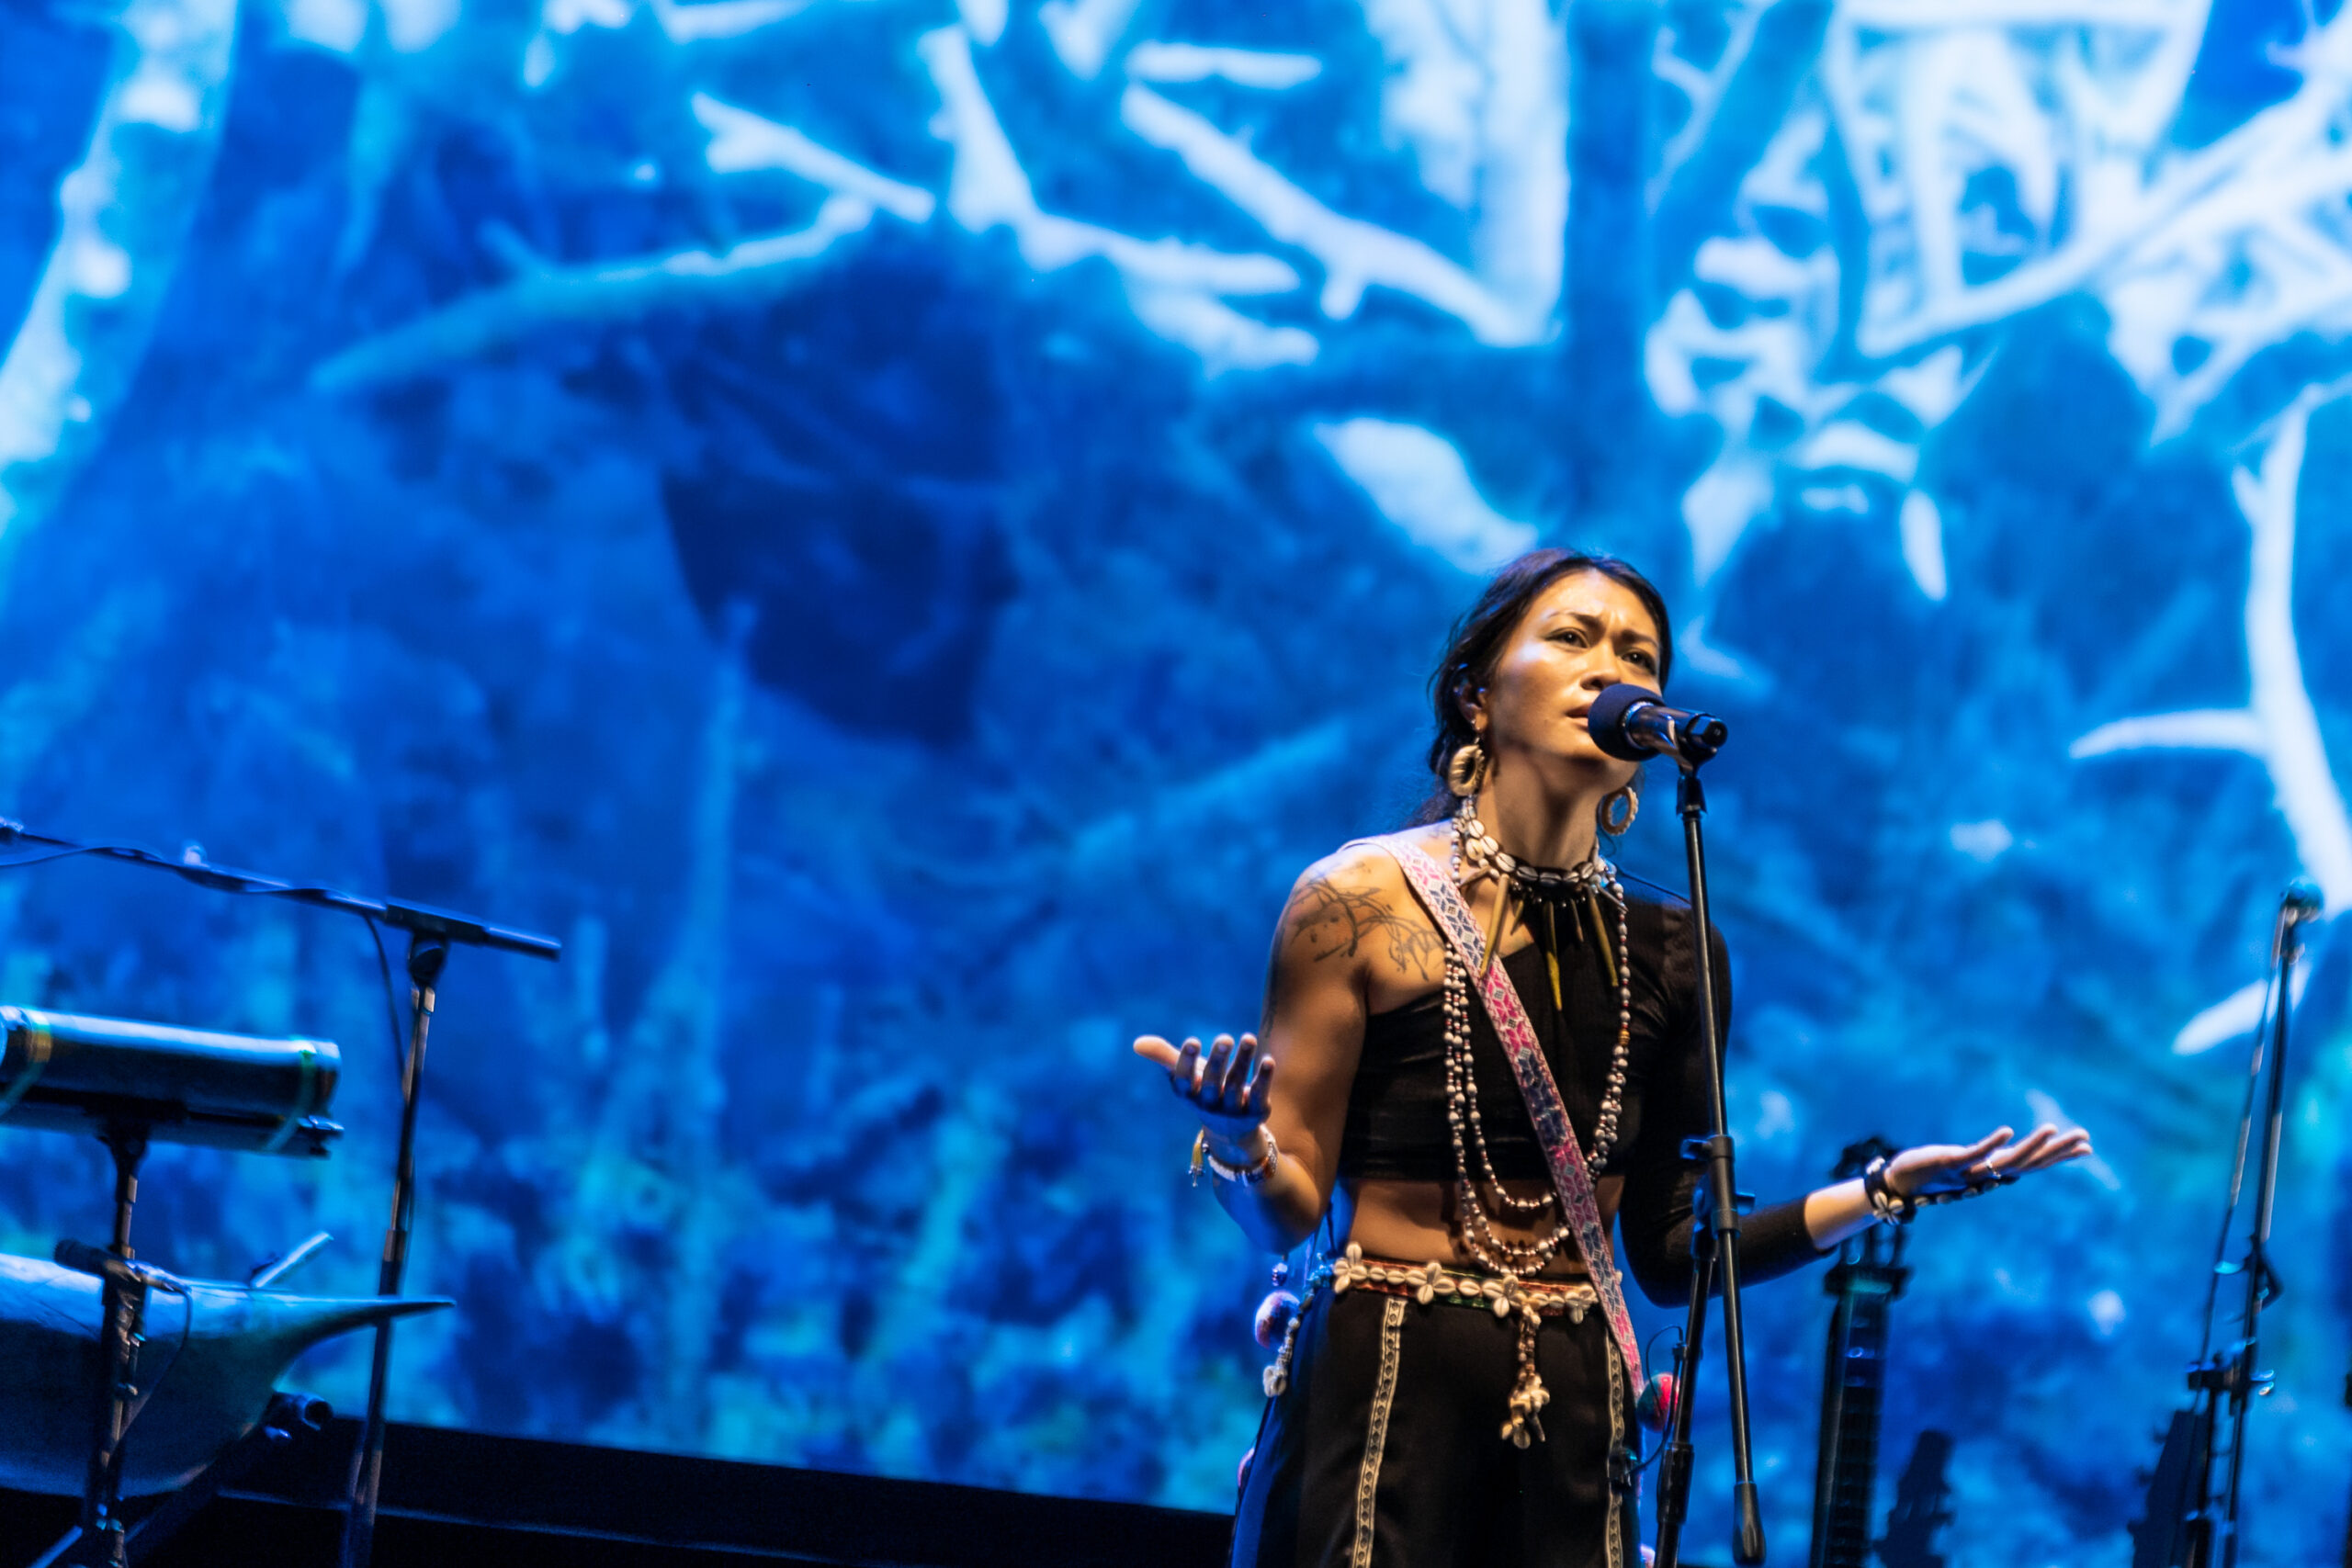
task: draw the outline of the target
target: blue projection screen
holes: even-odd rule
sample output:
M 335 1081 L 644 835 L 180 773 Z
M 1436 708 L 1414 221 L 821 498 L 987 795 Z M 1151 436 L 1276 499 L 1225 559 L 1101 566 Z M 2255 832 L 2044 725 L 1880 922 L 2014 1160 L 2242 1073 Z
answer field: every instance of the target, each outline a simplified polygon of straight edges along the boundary
M 1676 695 L 1735 728 L 1712 777 L 1717 910 L 1735 958 L 1732 1105 L 1747 1186 L 1792 1195 L 1865 1134 L 1928 1142 L 2048 1119 L 2092 1128 L 2098 1159 L 1917 1225 L 1894 1323 L 1881 1499 L 1919 1430 L 1953 1435 L 1951 1562 L 2119 1565 L 2200 1323 L 2278 888 L 2300 873 L 2352 907 L 2352 23 L 2328 0 L 14 0 L 0 28 L 0 808 L 29 824 L 473 910 L 566 939 L 560 967 L 461 949 L 445 978 L 424 1115 L 416 1287 L 461 1303 L 401 1337 L 397 1418 L 1220 1509 L 1257 1424 L 1259 1257 L 1180 1172 L 1190 1130 L 1127 1038 L 1252 1022 L 1266 939 L 1290 878 L 1344 837 L 1396 825 L 1421 793 L 1428 664 L 1484 571 L 1538 542 L 1617 550 L 1666 585 L 1682 631 Z M 215 1278 L 327 1228 L 307 1289 L 371 1290 L 398 1106 L 376 951 L 359 923 L 72 862 L 0 872 L 0 1001 L 343 1043 L 345 1146 L 321 1166 L 159 1150 L 138 1224 L 144 1256 Z M 2352 1042 L 2344 944 L 2320 926 L 2295 1023 L 2272 1310 L 2249 1459 L 2249 1565 L 2334 1560 L 2352 1473 Z M 1802 1550 L 1827 1311 L 1817 1273 L 1757 1290 L 1749 1305 L 1761 1478 L 1779 1551 Z M 107 1179 L 96 1142 L 0 1129 L 0 1250 L 101 1234 Z M 1692 1541 L 1723 1541 L 1729 1463 L 1710 1373 Z M 1681 886 L 1664 790 L 1623 852 L 1632 869 Z M 346 1342 L 295 1376 L 355 1409 L 365 1347 Z

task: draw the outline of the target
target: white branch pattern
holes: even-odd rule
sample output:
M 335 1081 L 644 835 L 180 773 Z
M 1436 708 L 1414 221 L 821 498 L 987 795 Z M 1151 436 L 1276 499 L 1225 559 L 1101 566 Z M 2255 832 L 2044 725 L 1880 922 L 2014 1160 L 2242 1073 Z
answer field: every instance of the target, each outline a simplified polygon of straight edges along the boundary
M 1419 241 L 1331 211 L 1204 118 L 1136 83 L 1126 87 L 1119 104 L 1123 122 L 1147 142 L 1175 153 L 1194 176 L 1232 201 L 1278 240 L 1313 254 L 1326 273 L 1319 304 L 1327 316 L 1342 320 L 1353 314 L 1366 288 L 1375 283 L 1409 294 L 1461 320 L 1482 343 L 1501 345 L 1534 342 L 1543 327 L 1498 300 L 1470 274 Z
M 2157 436 L 2178 434 L 2259 350 L 2301 331 L 2352 336 L 2352 158 L 2341 145 L 2352 123 L 2352 17 L 2338 16 L 2277 57 L 2304 76 L 2299 90 L 2201 150 L 2174 152 L 2165 145 L 2207 28 L 2207 0 L 2152 0 L 2132 5 L 2010 3 L 1998 6 L 1842 6 L 1824 50 L 1822 71 L 1871 231 L 1871 268 L 1857 341 L 1867 355 L 1894 355 L 2083 289 L 2097 296 L 2110 312 L 2110 348 L 2158 406 Z
M 813 141 L 798 130 L 697 92 L 690 101 L 694 115 L 713 135 L 705 161 L 715 173 L 733 173 L 762 169 L 783 170 L 917 224 L 928 221 L 937 203 L 929 191 L 887 177 Z
M 2352 906 L 2352 819 L 2329 762 L 2313 705 L 2305 684 L 2292 617 L 2293 553 L 2297 524 L 2297 500 L 2312 412 L 2344 395 L 2344 387 L 2308 388 L 2278 419 L 2255 468 L 2239 467 L 2233 475 L 2233 494 L 2250 529 L 2250 570 L 2243 623 L 2250 672 L 2251 698 L 2245 710 L 2184 712 L 2117 721 L 2081 737 L 2071 750 L 2077 759 L 2155 749 L 2233 750 L 2256 757 L 2270 773 L 2278 808 L 2291 832 L 2303 867 L 2318 881 L 2331 917 Z
M 19 328 L 0 364 L 0 534 L 32 519 L 41 505 L 60 491 L 136 375 L 189 223 L 203 195 L 224 115 L 237 21 L 236 0 L 131 0 L 117 18 L 115 53 L 85 158 L 61 183 L 59 231 Z
M 789 288 L 839 241 L 867 227 L 873 209 L 854 197 L 837 196 L 829 199 L 808 229 L 741 243 L 720 254 L 694 250 L 605 265 L 534 268 L 498 288 L 482 290 L 351 346 L 313 369 L 311 383 L 324 392 L 350 392 L 429 372 L 508 346 L 553 325 L 627 321 L 656 310 L 687 304 L 762 299 Z

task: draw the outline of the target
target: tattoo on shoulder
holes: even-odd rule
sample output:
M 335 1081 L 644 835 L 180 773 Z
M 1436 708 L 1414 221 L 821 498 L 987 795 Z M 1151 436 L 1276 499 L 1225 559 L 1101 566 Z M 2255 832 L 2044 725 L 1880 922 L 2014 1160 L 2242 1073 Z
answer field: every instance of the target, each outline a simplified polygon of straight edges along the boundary
M 1417 908 L 1399 912 L 1385 895 L 1376 890 L 1340 886 L 1328 877 L 1318 877 L 1296 889 L 1283 915 L 1283 929 L 1314 961 L 1351 957 L 1382 948 L 1396 969 L 1431 982 L 1442 976 L 1442 938 Z

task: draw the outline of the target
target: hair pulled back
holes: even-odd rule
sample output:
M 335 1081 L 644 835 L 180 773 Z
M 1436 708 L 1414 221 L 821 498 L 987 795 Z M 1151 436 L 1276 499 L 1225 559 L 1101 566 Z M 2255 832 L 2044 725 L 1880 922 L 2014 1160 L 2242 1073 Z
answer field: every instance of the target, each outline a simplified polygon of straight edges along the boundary
M 1527 552 L 1501 570 L 1453 627 L 1443 654 L 1431 677 L 1430 688 L 1436 726 L 1427 759 L 1438 787 L 1414 814 L 1414 823 L 1436 821 L 1452 813 L 1456 798 L 1445 785 L 1448 763 L 1458 750 L 1478 739 L 1462 707 L 1461 697 L 1488 685 L 1507 643 L 1534 601 L 1555 583 L 1566 578 L 1589 572 L 1608 578 L 1633 592 L 1652 617 L 1658 636 L 1658 682 L 1661 689 L 1672 668 L 1672 632 L 1665 601 L 1654 584 L 1634 567 L 1612 556 L 1547 547 Z

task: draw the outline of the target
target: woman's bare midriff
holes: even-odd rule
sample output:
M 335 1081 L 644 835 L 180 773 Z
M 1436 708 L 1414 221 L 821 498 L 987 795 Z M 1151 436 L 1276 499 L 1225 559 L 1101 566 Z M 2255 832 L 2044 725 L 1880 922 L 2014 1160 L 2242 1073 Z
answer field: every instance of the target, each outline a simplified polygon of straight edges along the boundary
M 1434 1259 L 1467 1269 L 1479 1267 L 1457 1247 L 1447 1223 L 1451 1183 L 1354 1178 L 1342 1183 L 1353 1213 L 1346 1239 L 1359 1245 L 1366 1255 L 1415 1263 Z M 1492 1231 L 1506 1240 L 1532 1240 L 1555 1227 L 1561 1216 L 1556 1203 L 1541 1212 L 1534 1225 L 1517 1223 L 1517 1217 L 1501 1213 L 1488 1189 L 1485 1206 Z M 1542 1272 L 1544 1278 L 1585 1278 L 1587 1273 L 1573 1237 L 1564 1238 Z M 1612 1224 L 1623 1186 L 1622 1177 L 1605 1177 L 1595 1185 L 1604 1226 Z M 1503 1190 L 1522 1200 L 1547 1192 L 1549 1183 L 1540 1179 L 1515 1179 L 1503 1182 Z

